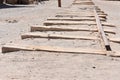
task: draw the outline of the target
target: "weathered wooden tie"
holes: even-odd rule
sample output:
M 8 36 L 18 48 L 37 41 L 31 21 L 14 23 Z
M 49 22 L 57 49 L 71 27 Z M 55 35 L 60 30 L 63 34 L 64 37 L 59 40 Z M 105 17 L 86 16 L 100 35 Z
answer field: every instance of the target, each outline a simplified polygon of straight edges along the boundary
M 59 21 L 55 20 L 57 21 L 53 20 L 54 21 L 50 20 L 52 21 L 45 21 L 44 24 L 45 26 L 58 25 L 97 25 L 96 22 L 92 21 L 61 21 L 57 20 Z M 104 26 L 113 27 L 117 27 L 115 25 L 104 22 L 100 25 Z
M 83 21 L 45 21 L 44 24 L 45 26 L 56 25 L 95 25 L 97 24 L 93 21 L 85 21 L 87 22 Z
M 78 27 L 80 28 L 72 27 L 66 27 L 52 26 L 44 26 L 38 25 L 35 25 L 31 26 L 31 32 L 40 31 L 84 31 L 97 32 L 99 30 L 97 29 L 91 29 L 84 27 L 85 28 Z M 105 29 L 103 30 L 107 33 L 110 33 L 115 34 L 116 32 L 114 30 L 110 29 Z
M 84 54 L 93 54 L 106 55 L 106 51 L 98 50 L 94 49 L 80 48 L 68 48 L 53 46 L 36 46 L 28 45 L 14 44 L 7 44 L 9 45 L 4 45 L 2 48 L 2 53 L 5 53 L 10 52 L 23 50 L 26 51 L 41 51 L 52 52 L 56 52 L 69 53 Z
M 88 16 L 92 16 L 93 15 L 94 17 L 94 13 L 92 12 L 59 12 L 61 13 L 57 13 L 57 15 L 65 15 L 63 14 L 68 15 L 75 15 Z M 104 16 L 102 15 L 106 16 L 108 15 L 104 13 L 100 13 L 98 12 L 99 17 L 100 16 Z
M 111 27 L 117 27 L 113 24 L 105 22 L 102 22 L 101 24 L 104 28 L 104 26 Z
M 89 36 L 81 36 L 71 35 L 67 35 L 63 34 L 65 35 L 55 34 L 50 34 L 38 32 L 30 32 L 32 33 L 27 33 L 22 35 L 21 37 L 22 39 L 31 38 L 42 38 L 55 39 L 71 39 L 84 40 L 97 40 L 98 38 L 97 37 Z
M 84 28 L 78 27 L 80 28 L 72 27 L 66 26 L 68 27 L 62 26 L 64 27 L 60 26 L 61 27 L 57 26 L 46 26 L 36 25 L 32 25 L 31 28 L 31 32 L 40 31 L 88 31 L 97 32 L 99 30 L 95 29 L 89 29 L 85 27 Z
M 93 18 L 84 17 L 82 18 L 73 18 L 65 17 L 67 18 L 63 17 L 51 17 L 46 20 L 55 20 L 59 21 L 57 20 L 64 21 L 95 21 L 97 19 Z M 106 19 L 101 18 L 100 20 L 102 21 L 106 21 Z
M 109 40 L 116 43 L 120 43 L 120 38 L 109 38 Z
M 74 2 L 73 5 L 94 5 L 94 3 L 92 2 Z
M 94 15 L 83 15 L 71 14 L 56 14 L 56 17 L 94 17 Z M 106 15 L 99 15 L 99 17 L 106 19 Z

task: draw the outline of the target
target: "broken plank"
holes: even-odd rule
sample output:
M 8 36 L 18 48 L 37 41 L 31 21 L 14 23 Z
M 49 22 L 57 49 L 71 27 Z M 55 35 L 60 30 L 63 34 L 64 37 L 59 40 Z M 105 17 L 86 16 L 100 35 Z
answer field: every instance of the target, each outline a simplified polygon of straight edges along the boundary
M 87 22 L 83 21 L 45 21 L 44 24 L 45 26 L 54 25 L 96 25 L 96 23 L 92 21 L 85 21 Z
M 67 35 L 63 34 L 65 35 L 54 34 L 50 34 L 38 32 L 30 32 L 32 33 L 28 33 L 21 35 L 22 40 L 23 39 L 30 38 L 47 38 L 51 39 L 49 38 L 54 39 L 73 39 L 86 40 L 97 40 L 98 38 L 97 37 L 83 36 L 69 35 Z
M 53 46 L 37 46 L 27 45 L 13 44 L 7 44 L 9 45 L 4 45 L 2 48 L 2 53 L 6 53 L 11 52 L 23 50 L 26 51 L 41 51 L 50 52 L 54 52 L 69 53 L 84 54 L 95 54 L 102 55 L 106 55 L 106 52 L 102 50 L 91 49 L 83 48 L 68 48 Z

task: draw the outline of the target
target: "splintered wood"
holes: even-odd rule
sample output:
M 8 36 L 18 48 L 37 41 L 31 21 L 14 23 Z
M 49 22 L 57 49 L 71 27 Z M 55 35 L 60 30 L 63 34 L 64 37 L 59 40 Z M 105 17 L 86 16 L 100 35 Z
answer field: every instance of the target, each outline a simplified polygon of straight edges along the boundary
M 62 12 L 56 13 L 55 17 L 50 17 L 42 24 L 44 25 L 32 25 L 31 28 L 31 32 L 23 34 L 21 36 L 22 41 L 27 38 L 31 38 L 30 39 L 26 41 L 33 41 L 37 39 L 37 41 L 42 42 L 42 41 L 45 42 L 41 44 L 39 43 L 38 42 L 39 46 L 34 44 L 33 42 L 33 45 L 26 45 L 21 43 L 19 44 L 12 44 L 4 45 L 2 48 L 2 53 L 24 50 L 25 51 L 39 51 L 54 52 L 69 53 L 93 54 L 108 55 L 108 54 L 112 56 L 120 56 L 120 55 L 113 52 L 111 46 L 110 47 L 110 42 L 120 43 L 120 39 L 116 38 L 109 37 L 109 35 L 113 35 L 116 34 L 114 27 L 115 27 L 114 25 L 106 22 L 107 20 L 107 14 L 104 13 L 99 7 L 95 6 L 92 0 L 74 0 L 70 8 L 68 8 L 65 10 L 60 11 Z M 75 7 L 75 11 L 74 9 Z

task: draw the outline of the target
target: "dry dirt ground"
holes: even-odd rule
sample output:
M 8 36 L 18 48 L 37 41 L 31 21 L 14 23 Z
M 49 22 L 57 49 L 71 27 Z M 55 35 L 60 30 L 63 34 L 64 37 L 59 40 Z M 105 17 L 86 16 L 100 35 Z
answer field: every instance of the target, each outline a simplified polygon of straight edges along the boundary
M 20 52 L 15 52 L 4 54 L 0 53 L 0 80 L 120 80 L 120 75 L 119 77 L 120 69 L 120 58 L 117 58 L 100 55 L 82 54 L 71 54 L 59 53 L 55 53 L 28 51 L 18 51 Z M 31 5 L 27 6 L 23 5 L 22 6 L 18 5 L 15 7 L 3 8 L 0 9 L 0 46 L 1 46 L 7 43 L 12 43 L 20 41 L 20 35 L 24 33 L 29 32 L 30 26 L 30 25 L 37 24 L 42 24 L 49 16 L 53 16 L 58 12 L 62 10 L 66 7 L 69 7 L 73 0 L 62 0 L 63 4 L 63 8 L 59 8 L 58 9 L 56 0 L 51 0 L 46 2 L 38 5 Z M 116 37 L 120 35 L 120 23 L 119 25 L 120 17 L 120 13 L 119 15 L 120 9 L 120 2 L 118 1 L 113 1 L 115 2 L 109 1 L 93 0 L 100 8 L 108 14 L 108 22 L 115 24 L 117 27 L 117 33 Z M 120 45 L 117 45 L 118 49 L 119 49 Z M 115 44 L 112 45 L 115 46 Z

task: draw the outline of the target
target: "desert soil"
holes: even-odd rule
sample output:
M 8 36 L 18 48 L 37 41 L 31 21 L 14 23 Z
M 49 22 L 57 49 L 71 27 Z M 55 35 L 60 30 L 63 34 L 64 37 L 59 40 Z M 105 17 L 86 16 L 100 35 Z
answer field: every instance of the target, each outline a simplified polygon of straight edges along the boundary
M 17 52 L 13 52 L 5 54 L 0 53 L 0 80 L 120 80 L 120 75 L 119 77 L 120 69 L 120 58 L 100 55 L 82 54 L 73 54 L 45 52 L 31 51 L 19 51 Z M 53 16 L 57 13 L 69 7 L 73 1 L 74 0 L 62 0 L 62 8 L 58 8 L 57 5 L 57 0 L 49 0 L 51 1 L 46 1 L 37 5 L 27 5 L 29 6 L 24 5 L 4 6 L 4 8 L 0 8 L 0 47 L 8 43 L 16 43 L 21 42 L 21 37 L 20 39 L 21 34 L 23 34 L 30 31 L 30 25 L 34 25 L 37 24 L 42 25 L 45 20 L 49 17 Z M 120 2 L 118 1 L 109 1 L 97 0 L 93 0 L 97 6 L 99 6 L 104 12 L 108 14 L 107 21 L 112 24 L 116 25 L 116 30 L 117 34 L 114 36 L 119 37 L 120 33 L 120 23 L 119 25 L 120 17 L 120 13 L 119 15 L 120 9 Z M 115 43 L 111 43 L 112 47 L 119 52 L 120 48 L 120 45 Z M 34 43 L 34 42 L 31 43 L 31 40 L 27 39 L 23 41 L 23 43 L 27 44 L 31 44 Z M 35 39 L 35 42 L 36 46 L 39 42 L 40 43 L 38 39 Z M 41 40 L 41 44 L 46 42 L 45 38 Z M 65 46 L 65 44 L 59 41 L 60 45 Z

